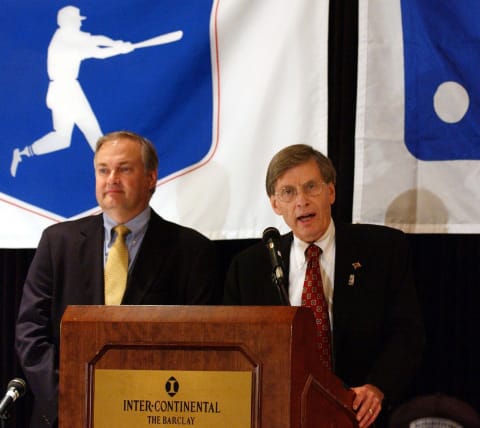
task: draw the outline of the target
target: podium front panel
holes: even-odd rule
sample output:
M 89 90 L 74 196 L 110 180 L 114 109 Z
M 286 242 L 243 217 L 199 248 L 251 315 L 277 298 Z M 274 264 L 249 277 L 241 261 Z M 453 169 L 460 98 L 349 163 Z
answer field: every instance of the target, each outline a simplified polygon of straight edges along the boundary
M 315 333 L 313 314 L 305 308 L 282 307 L 168 306 L 69 306 L 63 316 L 61 330 L 59 424 L 60 428 L 95 427 L 95 403 L 96 373 L 103 379 L 105 374 L 112 373 L 116 376 L 112 382 L 117 390 L 121 390 L 121 371 L 138 382 L 137 373 L 149 373 L 162 384 L 157 390 L 155 399 L 128 397 L 117 406 L 125 405 L 128 413 L 132 407 L 149 406 L 150 425 L 180 426 L 195 422 L 193 426 L 203 428 L 199 419 L 193 420 L 194 415 L 187 412 L 170 412 L 173 400 L 181 401 L 178 394 L 170 397 L 166 385 L 171 376 L 178 382 L 177 374 L 190 373 L 182 387 L 190 391 L 186 401 L 194 401 L 192 394 L 197 387 L 193 380 L 197 375 L 197 383 L 205 382 L 204 375 L 212 374 L 221 389 L 222 376 L 226 380 L 230 373 L 243 379 L 238 383 L 243 384 L 245 375 L 249 378 L 250 388 L 242 388 L 250 402 L 251 428 L 301 428 L 302 413 L 313 411 L 317 400 L 316 395 L 306 395 L 314 405 L 305 407 L 304 390 L 312 375 L 328 390 L 334 399 L 347 404 L 334 407 L 336 412 L 351 414 L 351 395 L 333 375 L 317 372 L 311 357 L 314 352 L 311 338 Z M 103 396 L 108 396 L 103 382 Z

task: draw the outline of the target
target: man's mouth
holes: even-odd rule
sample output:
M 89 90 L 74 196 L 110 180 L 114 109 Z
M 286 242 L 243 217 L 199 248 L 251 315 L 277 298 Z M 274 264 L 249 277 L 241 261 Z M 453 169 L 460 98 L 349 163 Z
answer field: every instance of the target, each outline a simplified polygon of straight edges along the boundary
M 105 193 L 105 195 L 110 195 L 122 193 L 122 190 L 120 189 L 108 189 Z
M 312 213 L 309 214 L 302 215 L 298 217 L 297 216 L 297 220 L 301 222 L 304 222 L 309 220 L 316 216 Z

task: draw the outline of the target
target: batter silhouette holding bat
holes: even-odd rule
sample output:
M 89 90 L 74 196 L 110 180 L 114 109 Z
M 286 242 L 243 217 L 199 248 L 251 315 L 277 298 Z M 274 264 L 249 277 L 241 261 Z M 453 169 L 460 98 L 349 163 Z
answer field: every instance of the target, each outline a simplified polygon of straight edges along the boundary
M 46 103 L 52 114 L 53 130 L 21 150 L 14 148 L 10 171 L 12 178 L 16 176 L 18 166 L 24 157 L 38 156 L 68 148 L 71 144 L 71 137 L 75 125 L 80 129 L 91 147 L 93 153 L 97 141 L 103 134 L 97 119 L 84 92 L 78 80 L 80 65 L 83 60 L 92 58 L 103 59 L 122 54 L 130 53 L 135 49 L 167 43 L 178 40 L 182 37 L 183 33 L 179 31 L 165 34 L 139 43 L 134 44 L 120 40 L 114 40 L 104 35 L 93 35 L 81 30 L 82 21 L 87 18 L 80 15 L 79 8 L 69 5 L 58 10 L 57 19 L 58 28 L 55 32 L 49 44 L 47 58 L 47 71 L 50 82 L 47 90 Z

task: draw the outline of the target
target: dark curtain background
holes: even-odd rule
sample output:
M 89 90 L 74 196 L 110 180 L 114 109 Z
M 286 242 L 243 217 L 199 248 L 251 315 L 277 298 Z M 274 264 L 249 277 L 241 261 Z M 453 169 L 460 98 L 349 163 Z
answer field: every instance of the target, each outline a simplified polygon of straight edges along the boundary
M 480 395 L 478 391 L 480 351 L 478 328 L 480 324 L 480 235 L 408 235 L 413 252 L 415 275 L 427 333 L 427 345 L 423 363 L 410 391 L 409 396 L 438 392 L 442 392 L 464 400 L 480 411 Z M 357 29 L 358 7 L 355 1 L 341 0 L 330 0 L 329 75 L 329 154 L 338 170 L 337 199 L 334 209 L 335 218 L 342 221 L 351 221 L 353 194 L 354 144 L 357 47 Z M 0 249 L 1 361 L 0 394 L 4 394 L 8 381 L 15 377 L 23 377 L 14 353 L 14 325 L 26 273 L 34 253 L 34 249 Z M 16 403 L 10 419 L 4 424 L 8 428 L 22 428 L 27 426 L 32 397 L 28 394 Z M 257 241 L 246 240 L 216 241 L 224 272 L 235 253 Z

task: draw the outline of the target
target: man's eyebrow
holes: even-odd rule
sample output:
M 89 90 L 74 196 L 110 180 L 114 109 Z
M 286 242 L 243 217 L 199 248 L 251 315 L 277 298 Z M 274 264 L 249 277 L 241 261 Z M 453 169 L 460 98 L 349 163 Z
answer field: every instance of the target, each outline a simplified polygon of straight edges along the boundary
M 125 160 L 117 163 L 114 165 L 122 165 L 134 163 L 130 160 Z M 106 161 L 102 161 L 104 162 L 97 162 L 97 165 L 106 165 L 110 164 Z

